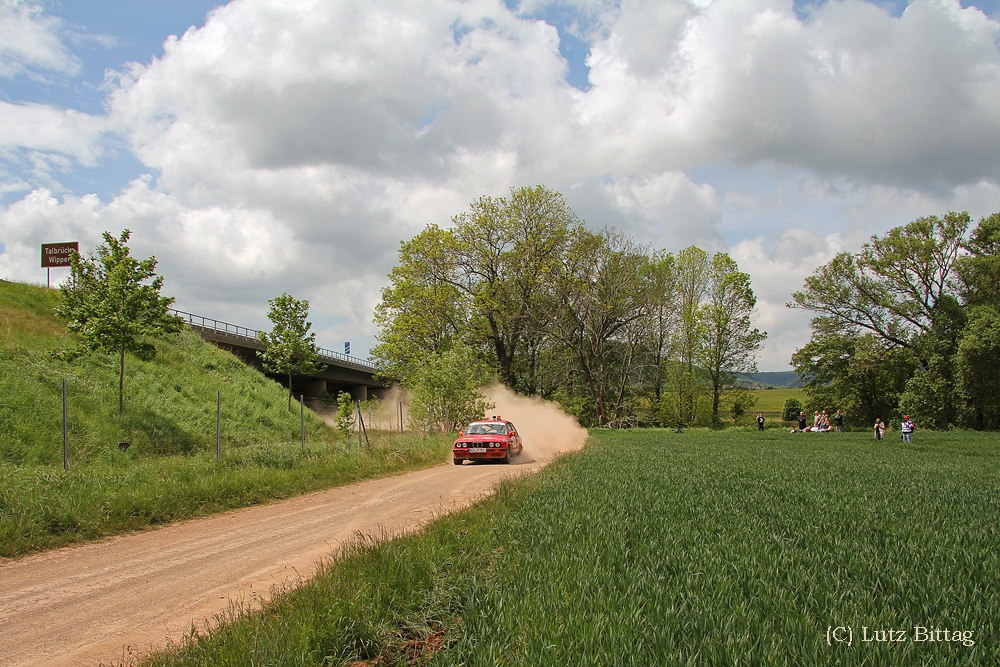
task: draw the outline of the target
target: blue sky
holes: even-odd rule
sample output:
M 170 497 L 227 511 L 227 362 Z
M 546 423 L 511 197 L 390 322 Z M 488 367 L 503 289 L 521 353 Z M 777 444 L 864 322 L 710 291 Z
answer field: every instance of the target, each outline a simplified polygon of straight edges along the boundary
M 348 337 L 362 355 L 374 341 L 371 313 L 399 242 L 430 222 L 444 223 L 477 196 L 539 181 L 561 190 L 588 223 L 617 226 L 649 245 L 675 250 L 692 243 L 733 254 L 754 279 L 762 325 L 771 333 L 761 368 L 783 370 L 792 351 L 808 339 L 808 317 L 783 308 L 791 289 L 833 253 L 916 217 L 957 208 L 981 216 L 1000 209 L 1000 119 L 985 72 L 1000 68 L 995 21 L 951 10 L 974 5 L 995 20 L 1000 1 L 951 5 L 945 0 L 920 0 L 903 16 L 903 2 L 785 3 L 778 0 L 640 3 L 590 2 L 454 3 L 330 2 L 308 10 L 289 0 L 245 0 L 206 18 L 220 3 L 201 1 L 2 2 L 8 19 L 20 11 L 42 40 L 0 55 L 0 122 L 13 129 L 0 130 L 0 277 L 37 280 L 32 247 L 66 233 L 92 243 L 105 227 L 135 227 L 137 246 L 157 255 L 182 308 L 256 327 L 265 325 L 266 298 L 285 290 L 310 297 L 322 345 L 338 349 Z M 162 44 L 172 35 L 180 39 L 167 57 Z M 336 63 L 361 66 L 361 79 Z

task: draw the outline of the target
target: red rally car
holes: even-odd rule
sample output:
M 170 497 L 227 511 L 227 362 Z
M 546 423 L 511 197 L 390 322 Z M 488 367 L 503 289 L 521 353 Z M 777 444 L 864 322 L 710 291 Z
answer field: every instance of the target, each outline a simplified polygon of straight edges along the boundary
M 454 443 L 453 452 L 455 465 L 462 465 L 463 461 L 498 461 L 506 464 L 510 463 L 511 457 L 521 453 L 522 447 L 522 440 L 512 422 L 504 420 L 499 416 L 495 416 L 488 420 L 478 421 L 469 424 Z

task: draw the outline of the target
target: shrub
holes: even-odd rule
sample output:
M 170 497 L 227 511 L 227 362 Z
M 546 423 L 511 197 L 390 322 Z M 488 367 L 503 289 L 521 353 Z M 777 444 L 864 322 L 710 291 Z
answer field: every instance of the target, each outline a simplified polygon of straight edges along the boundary
M 796 397 L 790 397 L 785 400 L 782 410 L 782 419 L 786 421 L 797 421 L 799 414 L 802 410 L 802 404 Z

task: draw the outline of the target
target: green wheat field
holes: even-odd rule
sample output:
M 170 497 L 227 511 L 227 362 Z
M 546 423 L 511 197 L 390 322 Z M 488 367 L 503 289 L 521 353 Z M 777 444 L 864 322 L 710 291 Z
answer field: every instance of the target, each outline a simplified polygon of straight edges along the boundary
M 511 665 L 1000 665 L 997 612 L 1000 607 L 1000 448 L 994 435 L 967 433 L 919 433 L 911 445 L 891 440 L 877 445 L 864 434 L 794 434 L 778 431 L 673 432 L 651 430 L 627 432 L 595 431 L 585 451 L 563 457 L 536 476 L 504 484 L 490 500 L 437 522 L 421 534 L 387 542 L 361 541 L 308 584 L 253 612 L 233 614 L 210 635 L 191 638 L 175 651 L 148 659 L 150 665 L 342 665 L 346 664 Z M 864 641 L 889 635 L 905 641 Z

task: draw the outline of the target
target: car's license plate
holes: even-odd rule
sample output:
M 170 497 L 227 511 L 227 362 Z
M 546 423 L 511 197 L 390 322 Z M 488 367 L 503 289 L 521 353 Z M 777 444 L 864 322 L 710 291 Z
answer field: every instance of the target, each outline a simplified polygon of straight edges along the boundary
M 486 453 L 488 449 L 484 448 L 469 448 L 469 453 Z

